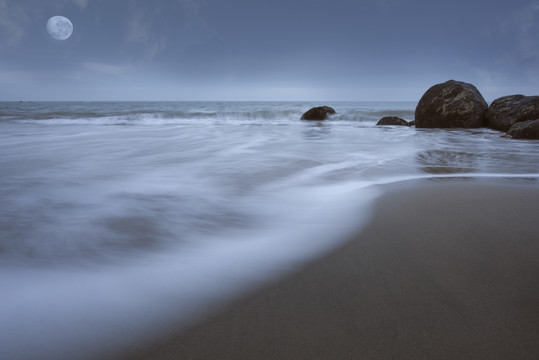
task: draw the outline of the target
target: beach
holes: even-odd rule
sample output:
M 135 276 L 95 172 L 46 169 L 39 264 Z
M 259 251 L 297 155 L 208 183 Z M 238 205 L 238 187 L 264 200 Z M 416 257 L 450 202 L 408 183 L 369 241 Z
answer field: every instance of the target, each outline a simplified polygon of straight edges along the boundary
M 0 356 L 0 360 L 268 360 L 491 359 L 539 360 L 539 0 L 494 2 L 362 1 L 206 1 L 202 0 L 118 1 L 62 0 L 0 0 Z
M 127 359 L 539 359 L 539 227 L 537 220 L 539 205 L 539 190 L 536 179 L 520 180 L 435 179 L 410 181 L 383 186 L 384 193 L 376 203 L 372 221 L 347 243 L 335 251 L 310 263 L 297 272 L 268 284 L 240 300 L 225 305 L 191 328 L 173 330 L 144 349 L 134 346 L 133 351 L 122 354 Z
M 0 103 L 0 271 L 0 359 L 87 360 L 110 358 L 251 359 L 278 358 L 425 358 L 479 356 L 530 354 L 537 334 L 535 313 L 537 268 L 536 228 L 539 143 L 533 140 L 515 141 L 492 129 L 426 129 L 404 126 L 375 126 L 380 117 L 390 115 L 410 120 L 414 117 L 415 102 L 344 102 L 326 103 L 339 111 L 323 122 L 298 120 L 314 102 L 46 102 Z

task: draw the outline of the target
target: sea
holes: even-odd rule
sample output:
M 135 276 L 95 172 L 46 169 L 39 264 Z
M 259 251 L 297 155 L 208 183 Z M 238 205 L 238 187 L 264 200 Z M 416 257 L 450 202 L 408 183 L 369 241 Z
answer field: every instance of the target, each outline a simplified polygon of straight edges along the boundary
M 489 178 L 524 181 L 539 186 L 539 141 L 507 139 L 500 132 L 487 129 L 421 129 L 399 126 L 374 126 L 382 116 L 396 116 L 413 121 L 416 102 L 295 102 L 0 102 L 0 359 L 92 359 L 154 341 L 171 328 L 188 326 L 217 306 L 280 277 L 340 246 L 371 219 L 376 198 L 383 194 L 384 186 L 419 179 L 430 181 Z M 312 106 L 330 105 L 338 112 L 325 121 L 301 121 L 300 116 Z

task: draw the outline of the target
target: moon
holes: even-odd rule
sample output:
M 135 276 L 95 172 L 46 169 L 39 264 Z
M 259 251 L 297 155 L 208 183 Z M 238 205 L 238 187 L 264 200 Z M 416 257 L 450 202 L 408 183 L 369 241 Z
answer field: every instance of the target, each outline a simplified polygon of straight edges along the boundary
M 63 16 L 52 16 L 47 22 L 47 30 L 51 37 L 57 40 L 64 40 L 68 39 L 71 35 L 73 31 L 73 25 L 71 21 L 67 18 Z

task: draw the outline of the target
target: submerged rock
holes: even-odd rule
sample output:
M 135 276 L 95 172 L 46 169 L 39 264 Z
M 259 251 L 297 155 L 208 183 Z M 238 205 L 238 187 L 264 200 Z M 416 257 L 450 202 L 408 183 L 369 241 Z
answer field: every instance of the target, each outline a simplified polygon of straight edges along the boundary
M 507 131 L 516 123 L 529 120 L 539 119 L 539 96 L 509 95 L 494 100 L 486 112 L 485 115 L 487 126 L 493 129 L 504 131 Z
M 327 119 L 328 114 L 334 114 L 336 113 L 334 109 L 328 106 L 319 106 L 321 107 L 316 107 L 312 108 L 306 112 L 302 115 L 301 120 L 323 120 Z
M 530 120 L 518 122 L 511 126 L 511 128 L 507 132 L 506 136 L 515 139 L 539 139 L 539 119 L 534 120 Z
M 484 126 L 484 113 L 488 107 L 488 105 L 481 94 L 475 86 L 468 83 L 451 80 L 447 82 L 435 85 L 426 91 L 420 100 L 416 108 L 415 115 L 416 128 L 475 128 Z
M 388 116 L 380 119 L 376 125 L 395 125 L 410 126 L 414 125 L 409 122 L 401 118 L 393 116 Z

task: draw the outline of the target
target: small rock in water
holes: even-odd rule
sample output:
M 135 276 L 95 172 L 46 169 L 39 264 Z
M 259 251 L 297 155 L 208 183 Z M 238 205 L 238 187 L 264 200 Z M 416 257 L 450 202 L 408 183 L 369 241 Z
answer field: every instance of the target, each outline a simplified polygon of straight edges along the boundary
M 327 119 L 328 114 L 334 114 L 336 113 L 334 109 L 328 106 L 319 106 L 321 107 L 316 107 L 312 108 L 306 112 L 302 115 L 301 120 L 323 120 Z
M 492 103 L 485 113 L 485 117 L 487 122 L 487 126 L 493 129 L 503 131 L 507 131 L 516 123 L 529 120 L 539 119 L 539 96 L 510 95 L 499 98 L 493 101 Z
M 539 119 L 534 120 L 529 120 L 515 123 L 507 132 L 506 136 L 515 139 L 539 139 Z
M 384 117 L 380 119 L 376 125 L 395 125 L 410 126 L 414 125 L 412 123 L 405 120 L 401 118 L 393 116 L 387 116 L 389 117 Z
M 447 82 L 435 85 L 428 89 L 420 100 L 416 108 L 415 114 L 416 128 L 476 128 L 484 126 L 484 113 L 488 107 L 488 105 L 481 94 L 474 85 L 468 83 L 451 80 Z

